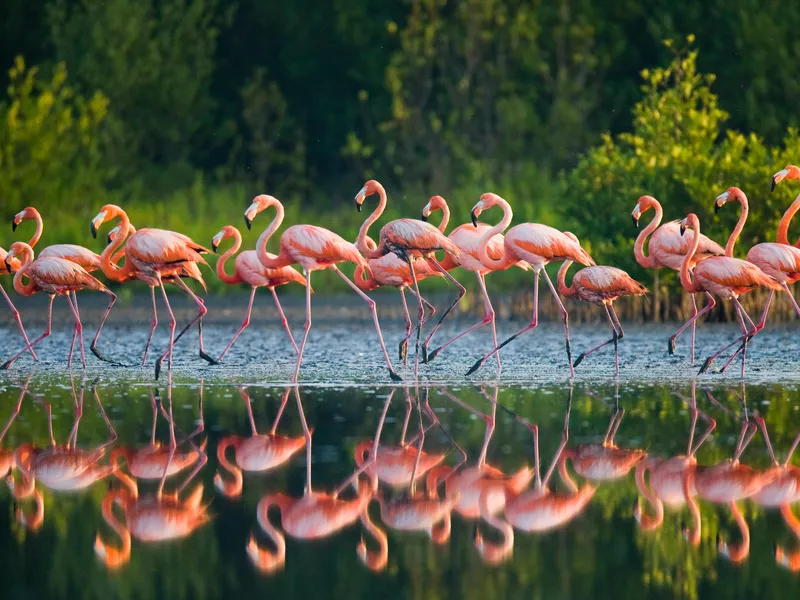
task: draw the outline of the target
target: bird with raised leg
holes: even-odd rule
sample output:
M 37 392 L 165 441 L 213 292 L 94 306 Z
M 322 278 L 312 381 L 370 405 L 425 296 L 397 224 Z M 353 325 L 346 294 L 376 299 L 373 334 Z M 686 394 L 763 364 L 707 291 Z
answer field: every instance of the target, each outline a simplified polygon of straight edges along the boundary
M 369 265 L 354 244 L 348 242 L 338 235 L 327 229 L 312 225 L 295 225 L 286 229 L 280 237 L 280 250 L 277 256 L 271 257 L 266 248 L 268 241 L 280 226 L 284 218 L 284 207 L 274 196 L 263 194 L 256 197 L 245 213 L 245 223 L 249 230 L 257 214 L 270 207 L 274 207 L 276 211 L 275 217 L 259 238 L 256 249 L 258 257 L 263 266 L 269 269 L 277 269 L 296 264 L 301 266 L 306 282 L 306 317 L 304 328 L 292 381 L 297 383 L 304 351 L 311 325 L 311 272 L 330 268 L 354 291 L 365 301 L 371 314 L 377 335 L 379 344 L 384 356 L 390 377 L 394 381 L 401 381 L 400 377 L 393 368 L 383 340 L 376 308 L 376 303 L 359 289 L 336 265 L 342 262 L 350 262 L 360 265 L 369 273 Z
M 435 253 L 440 250 L 457 259 L 460 255 L 460 249 L 436 227 L 424 221 L 406 218 L 390 221 L 381 228 L 377 248 L 370 248 L 367 239 L 369 227 L 379 219 L 387 206 L 387 195 L 384 187 L 375 180 L 368 180 L 355 196 L 356 206 L 359 212 L 368 197 L 378 194 L 378 205 L 362 225 L 357 242 L 358 249 L 368 259 L 375 259 L 392 252 L 407 263 L 418 302 L 418 320 L 416 332 L 415 378 L 418 373 L 421 327 L 425 312 L 419 289 L 415 266 L 417 261 L 424 260 L 446 278 L 458 291 L 457 299 L 443 312 L 441 319 L 445 318 L 455 307 L 467 291 L 436 259 Z
M 582 269 L 575 274 L 570 285 L 566 285 L 566 273 L 574 261 L 566 260 L 558 271 L 557 284 L 559 292 L 566 298 L 574 298 L 603 307 L 612 329 L 612 338 L 589 350 L 580 354 L 572 365 L 576 368 L 586 357 L 609 344 L 614 343 L 615 359 L 615 376 L 619 377 L 619 342 L 624 336 L 624 331 L 612 303 L 620 297 L 631 296 L 640 296 L 648 293 L 648 289 L 632 278 L 623 270 L 608 266 L 589 266 Z M 565 235 L 579 244 L 578 238 L 570 232 L 564 232 Z
M 660 203 L 652 196 L 644 195 L 639 198 L 632 212 L 632 221 L 637 228 L 641 217 L 648 209 L 653 209 L 655 214 L 653 220 L 639 233 L 634 246 L 634 253 L 637 263 L 646 269 L 659 269 L 665 267 L 679 272 L 685 256 L 689 251 L 694 240 L 694 232 L 681 236 L 678 219 L 661 225 L 663 210 Z M 692 259 L 695 263 L 712 256 L 723 256 L 725 252 L 723 247 L 704 235 L 701 235 L 698 248 Z M 690 364 L 694 365 L 695 357 L 695 344 L 696 320 L 691 323 L 691 341 Z M 674 354 L 676 341 L 683 329 L 670 337 L 668 343 L 669 354 Z M 690 317 L 697 315 L 698 311 L 695 294 L 689 294 L 692 308 Z M 647 255 L 643 252 L 647 242 Z
M 492 270 L 499 270 L 523 260 L 532 267 L 534 272 L 533 313 L 530 323 L 501 343 L 493 350 L 475 363 L 467 373 L 468 376 L 476 371 L 492 356 L 514 340 L 538 326 L 539 277 L 543 275 L 549 287 L 560 313 L 564 328 L 565 344 L 570 378 L 574 376 L 569 335 L 568 314 L 545 268 L 548 263 L 554 261 L 572 260 L 587 266 L 595 265 L 594 260 L 577 242 L 560 231 L 545 225 L 530 223 L 524 223 L 514 226 L 505 234 L 502 255 L 497 259 L 491 258 L 488 253 L 489 244 L 496 234 L 505 232 L 513 218 L 513 212 L 509 203 L 498 195 L 486 192 L 472 209 L 471 216 L 474 225 L 478 227 L 478 218 L 482 212 L 498 205 L 503 211 L 503 217 L 498 224 L 486 231 L 480 242 L 479 255 L 481 263 Z

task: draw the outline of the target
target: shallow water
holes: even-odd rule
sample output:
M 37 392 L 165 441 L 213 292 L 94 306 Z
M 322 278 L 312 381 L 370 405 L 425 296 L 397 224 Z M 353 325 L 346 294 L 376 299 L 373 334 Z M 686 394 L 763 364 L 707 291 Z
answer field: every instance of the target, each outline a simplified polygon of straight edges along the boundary
M 245 597 L 317 598 L 656 597 L 787 597 L 798 590 L 798 575 L 776 561 L 776 545 L 785 555 L 800 551 L 800 541 L 785 523 L 778 508 L 766 508 L 749 498 L 738 501 L 745 525 L 738 525 L 728 505 L 690 496 L 699 505 L 701 528 L 698 545 L 686 539 L 698 524 L 688 509 L 665 509 L 663 523 L 647 532 L 636 520 L 634 507 L 639 501 L 646 517 L 656 514 L 637 489 L 633 464 L 620 468 L 619 478 L 586 480 L 569 460 L 569 475 L 583 491 L 595 487 L 586 505 L 550 531 L 525 532 L 518 527 L 499 564 L 490 564 L 476 548 L 475 531 L 489 544 L 500 543 L 502 534 L 484 520 L 467 519 L 454 509 L 448 513 L 445 489 L 454 478 L 435 488 L 444 514 L 452 515 L 452 531 L 446 536 L 440 522 L 432 531 L 402 531 L 388 527 L 376 498 L 368 503 L 368 516 L 379 530 L 388 532 L 388 558 L 375 572 L 360 562 L 356 549 L 363 536 L 371 553 L 379 546 L 356 515 L 331 535 L 313 541 L 287 536 L 284 562 L 263 574 L 246 551 L 251 535 L 264 551 L 276 549 L 257 521 L 257 504 L 267 494 L 303 495 L 307 464 L 300 409 L 313 433 L 310 452 L 313 492 L 332 492 L 354 473 L 356 444 L 373 440 L 385 410 L 378 451 L 400 445 L 406 414 L 410 415 L 405 440 L 414 457 L 420 421 L 426 430 L 423 452 L 444 455 L 443 464 L 458 466 L 462 449 L 468 460 L 461 470 L 475 466 L 487 433 L 486 421 L 452 398 L 490 415 L 495 394 L 499 405 L 486 452 L 486 462 L 508 474 L 536 464 L 530 423 L 538 426 L 542 477 L 546 475 L 568 425 L 567 450 L 603 441 L 611 423 L 619 423 L 613 442 L 619 448 L 641 451 L 651 458 L 685 454 L 692 426 L 692 383 L 604 385 L 576 384 L 572 396 L 566 386 L 502 387 L 394 388 L 362 386 L 281 388 L 185 382 L 155 387 L 103 380 L 95 386 L 75 379 L 75 399 L 83 407 L 75 438 L 79 449 L 94 450 L 112 438 L 99 407 L 103 408 L 117 436 L 94 465 L 109 465 L 109 454 L 116 448 L 145 449 L 151 441 L 152 412 L 151 391 L 157 407 L 156 440 L 169 449 L 171 408 L 179 454 L 193 449 L 186 436 L 205 448 L 208 461 L 179 495 L 184 509 L 200 483 L 203 487 L 194 515 L 201 514 L 183 538 L 157 542 L 133 539 L 129 554 L 109 568 L 96 553 L 96 536 L 112 550 L 120 547 L 120 538 L 102 517 L 102 504 L 108 493 L 123 498 L 121 478 L 101 471 L 97 482 L 78 492 L 53 491 L 40 477 L 34 484 L 42 499 L 43 520 L 37 524 L 35 499 L 14 499 L 6 485 L 0 492 L 1 577 L 9 598 L 202 598 Z M 794 387 L 700 382 L 695 394 L 699 416 L 693 442 L 698 443 L 714 418 L 716 427 L 696 452 L 699 465 L 715 465 L 733 456 L 741 430 L 755 431 L 755 416 L 763 415 L 776 453 L 782 461 L 800 429 L 800 404 Z M 49 445 L 47 404 L 52 405 L 53 437 L 62 448 L 74 432 L 75 404 L 69 378 L 36 376 L 27 385 L 21 374 L 16 384 L 6 379 L 0 392 L 0 424 L 22 398 L 20 410 L 0 442 L 0 448 L 13 449 L 29 442 L 42 449 Z M 242 390 L 250 398 L 254 423 L 260 434 L 269 432 L 284 397 L 287 402 L 275 432 L 300 440 L 295 453 L 266 474 L 245 473 L 241 496 L 226 497 L 214 484 L 219 440 L 235 434 L 246 438 L 252 431 Z M 771 461 L 760 431 L 743 451 L 742 461 L 762 476 Z M 409 502 L 408 484 L 396 490 L 381 482 L 378 494 L 388 509 Z M 174 492 L 191 475 L 190 467 L 165 480 L 165 492 Z M 556 468 L 549 483 L 554 492 L 568 498 L 570 490 Z M 141 504 L 158 490 L 158 480 L 138 481 Z M 735 563 L 719 549 L 718 536 L 740 552 Z M 268 518 L 280 532 L 288 525 L 273 507 Z M 311 529 L 330 523 L 332 516 L 303 522 Z M 428 488 L 423 475 L 415 491 L 419 500 Z M 340 498 L 353 501 L 356 492 L 347 485 Z M 119 505 L 113 512 L 123 524 L 126 516 Z M 749 548 L 741 544 L 744 530 L 750 534 Z M 19 469 L 13 470 L 16 485 L 23 483 Z M 119 470 L 128 474 L 128 464 L 120 458 Z M 359 477 L 366 498 L 368 477 Z M 222 470 L 225 483 L 234 480 Z M 508 492 L 509 508 L 516 494 Z

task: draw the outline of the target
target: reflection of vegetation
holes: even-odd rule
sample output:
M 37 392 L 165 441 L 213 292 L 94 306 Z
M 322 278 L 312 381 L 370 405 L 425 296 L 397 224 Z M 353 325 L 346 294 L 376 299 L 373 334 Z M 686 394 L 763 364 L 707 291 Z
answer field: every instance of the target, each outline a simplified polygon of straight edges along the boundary
M 787 597 L 798 589 L 796 578 L 775 566 L 772 543 L 798 546 L 776 512 L 741 503 L 752 532 L 751 556 L 742 566 L 732 567 L 716 555 L 716 532 L 731 540 L 739 535 L 727 509 L 700 500 L 704 536 L 697 550 L 688 545 L 680 532 L 689 512 L 666 512 L 664 524 L 657 532 L 641 533 L 631 514 L 637 494 L 632 475 L 616 484 L 600 484 L 586 512 L 562 530 L 542 535 L 517 535 L 513 561 L 495 568 L 482 565 L 472 544 L 473 525 L 454 515 L 451 543 L 437 548 L 426 536 L 389 533 L 389 566 L 378 576 L 361 567 L 354 552 L 360 533 L 356 526 L 329 540 L 305 543 L 288 539 L 286 571 L 266 579 L 257 575 L 245 557 L 245 542 L 255 523 L 255 505 L 267 490 L 302 494 L 304 458 L 299 454 L 286 467 L 264 476 L 245 474 L 243 496 L 234 502 L 216 494 L 211 507 L 213 521 L 187 539 L 161 545 L 135 543 L 130 564 L 110 575 L 92 556 L 95 531 L 105 531 L 99 511 L 107 481 L 78 496 L 44 491 L 48 517 L 38 535 L 16 527 L 9 492 L 0 490 L 0 551 L 3 555 L 0 576 L 11 593 L 23 584 L 34 597 L 91 598 L 206 598 L 243 596 L 388 598 L 587 597 L 689 597 L 728 596 Z M 336 485 L 352 471 L 355 444 L 373 435 L 385 396 L 383 390 L 359 389 L 332 390 L 310 389 L 303 392 L 305 413 L 314 430 L 314 477 L 320 486 Z M 620 446 L 645 448 L 649 453 L 668 456 L 684 451 L 690 420 L 686 407 L 666 386 L 622 389 L 621 404 L 627 411 L 616 439 Z M 562 390 L 509 388 L 500 391 L 500 402 L 540 426 L 543 460 L 547 461 L 559 442 L 566 393 Z M 144 445 L 149 441 L 150 403 L 144 387 L 102 386 L 99 391 L 123 445 Z M 201 476 L 211 496 L 215 445 L 221 435 L 250 432 L 245 407 L 232 387 L 205 388 L 205 411 L 211 461 Z M 770 386 L 748 388 L 748 401 L 766 417 L 777 453 L 785 452 L 800 427 L 800 414 L 794 410 L 789 390 Z M 489 449 L 488 461 L 508 471 L 533 462 L 531 434 L 502 411 L 498 411 L 498 427 Z M 718 420 L 718 428 L 699 452 L 699 462 L 706 465 L 730 456 L 739 427 L 735 391 L 715 390 L 715 398 L 735 411 L 731 414 L 709 405 L 698 391 L 698 404 Z M 444 425 L 473 459 L 483 440 L 484 424 L 433 391 L 430 401 Z M 570 445 L 603 439 L 611 408 L 584 396 L 578 388 L 573 404 Z M 4 441 L 8 448 L 25 441 L 47 444 L 46 413 L 27 398 L 20 415 Z M 71 424 L 71 398 L 68 388 L 34 383 L 31 391 L 44 394 L 53 405 L 57 438 L 64 438 Z M 197 388 L 182 385 L 173 389 L 177 423 L 184 431 L 191 430 L 197 414 Z M 272 422 L 283 390 L 251 388 L 255 419 L 259 426 Z M 81 445 L 100 444 L 108 433 L 98 413 L 87 404 L 78 440 Z M 396 443 L 405 406 L 395 398 L 384 434 L 385 443 Z M 745 461 L 761 468 L 769 463 L 760 435 L 745 452 Z M 300 422 L 290 403 L 280 427 L 287 436 L 301 433 Z M 487 401 L 474 389 L 452 390 L 461 399 L 485 410 Z M 14 404 L 17 390 L 10 387 L 0 392 L 0 420 Z M 449 448 L 447 437 L 433 428 L 425 445 L 432 450 Z M 167 430 L 162 419 L 158 437 L 166 440 Z

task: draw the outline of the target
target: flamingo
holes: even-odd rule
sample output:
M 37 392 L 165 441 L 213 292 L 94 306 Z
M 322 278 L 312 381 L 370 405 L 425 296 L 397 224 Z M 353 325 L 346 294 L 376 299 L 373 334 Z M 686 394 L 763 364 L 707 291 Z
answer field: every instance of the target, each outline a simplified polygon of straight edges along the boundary
M 489 243 L 496 234 L 501 233 L 509 226 L 513 217 L 513 212 L 508 202 L 496 194 L 486 192 L 473 208 L 471 215 L 473 223 L 477 226 L 477 218 L 483 211 L 495 206 L 500 206 L 504 213 L 503 218 L 498 224 L 486 231 L 480 243 L 479 252 L 481 263 L 486 267 L 493 270 L 500 270 L 521 260 L 531 265 L 534 271 L 534 299 L 532 319 L 528 325 L 507 339 L 473 365 L 466 375 L 474 373 L 494 354 L 521 335 L 537 327 L 538 320 L 539 277 L 542 272 L 559 309 L 564 326 L 566 348 L 570 377 L 574 376 L 569 337 L 568 314 L 561 301 L 556 290 L 545 269 L 545 265 L 552 261 L 573 260 L 587 266 L 594 265 L 594 260 L 580 245 L 560 231 L 546 225 L 527 223 L 516 225 L 505 235 L 502 256 L 496 260 L 491 258 L 488 254 Z
M 783 169 L 774 174 L 771 179 L 771 192 L 773 192 L 778 183 L 779 183 L 785 179 L 790 180 L 794 179 L 799 181 L 800 177 L 800 168 L 794 165 L 790 164 Z M 788 220 L 787 223 L 787 227 L 783 234 L 788 233 Z M 788 243 L 788 241 L 782 241 L 779 239 L 779 243 Z
M 492 412 L 488 415 L 475 409 L 444 389 L 440 390 L 444 395 L 468 411 L 484 420 L 486 425 L 483 444 L 475 466 L 464 468 L 457 472 L 452 467 L 443 465 L 432 470 L 427 477 L 427 490 L 434 494 L 439 483 L 443 481 L 445 485 L 445 497 L 455 501 L 453 509 L 466 519 L 475 520 L 481 517 L 480 500 L 482 493 L 487 493 L 486 506 L 491 513 L 495 514 L 503 509 L 507 493 L 511 496 L 519 495 L 529 484 L 535 473 L 526 465 L 513 474 L 506 474 L 499 469 L 486 463 L 486 457 L 489 444 L 495 429 L 498 389 L 496 386 L 493 398 L 481 390 L 484 396 L 492 402 Z
M 30 296 L 38 292 L 44 292 L 49 296 L 48 319 L 45 332 L 2 365 L 0 369 L 7 369 L 24 353 L 50 335 L 53 303 L 56 296 L 65 296 L 73 314 L 75 324 L 66 367 L 71 367 L 73 353 L 76 337 L 78 337 L 82 367 L 86 367 L 81 320 L 77 305 L 73 300 L 74 292 L 87 289 L 105 293 L 111 298 L 103 319 L 105 319 L 116 300 L 116 295 L 79 265 L 62 258 L 54 257 L 40 257 L 34 261 L 34 252 L 30 246 L 23 242 L 14 242 L 5 258 L 6 268 L 10 271 L 11 260 L 16 256 L 22 257 L 22 264 L 15 273 L 13 282 L 15 290 L 22 296 Z M 28 284 L 23 284 L 22 276 L 27 276 L 29 280 Z
M 259 525 L 275 545 L 275 551 L 260 547 L 252 535 L 247 544 L 247 553 L 256 568 L 263 573 L 271 573 L 282 569 L 285 564 L 286 546 L 284 535 L 270 522 L 268 512 L 271 506 L 279 507 L 284 531 L 292 537 L 300 539 L 318 539 L 328 537 L 354 523 L 363 514 L 372 495 L 372 488 L 367 481 L 357 479 L 366 467 L 360 467 L 333 493 L 313 491 L 311 480 L 311 432 L 306 421 L 298 390 L 295 385 L 294 392 L 305 437 L 306 453 L 306 481 L 303 497 L 293 498 L 281 493 L 271 493 L 260 499 L 256 511 Z M 375 436 L 374 447 L 376 450 L 394 390 L 391 390 L 386 400 Z M 343 499 L 338 496 L 353 482 L 357 482 L 357 497 L 350 499 Z
M 430 362 L 444 349 L 460 338 L 485 325 L 490 324 L 493 338 L 493 348 L 498 345 L 495 320 L 495 312 L 486 288 L 485 275 L 493 271 L 480 262 L 479 248 L 482 237 L 492 227 L 483 223 L 475 224 L 463 224 L 455 228 L 448 236 L 459 248 L 462 254 L 457 258 L 447 255 L 442 265 L 448 272 L 457 266 L 475 273 L 484 301 L 484 316 L 482 320 L 454 337 L 449 341 L 429 353 L 428 346 L 443 320 L 444 315 L 430 333 L 422 346 L 423 362 Z M 433 196 L 422 210 L 422 220 L 427 221 L 433 211 L 440 210 L 444 213 L 439 229 L 444 232 L 449 221 L 450 213 L 447 203 L 441 196 Z M 497 234 L 488 242 L 487 253 L 491 259 L 497 260 L 502 256 L 504 238 L 502 234 Z M 507 266 L 516 266 L 525 270 L 531 270 L 530 266 L 522 260 Z M 498 369 L 501 368 L 500 357 L 498 352 L 496 357 Z
M 256 292 L 259 287 L 266 287 L 271 293 L 280 316 L 282 324 L 296 353 L 298 350 L 276 292 L 275 287 L 293 282 L 306 286 L 306 279 L 290 266 L 274 269 L 265 268 L 258 259 L 256 251 L 250 250 L 242 252 L 236 256 L 234 274 L 228 275 L 225 271 L 225 262 L 241 248 L 242 238 L 237 228 L 228 225 L 215 235 L 212 241 L 212 249 L 215 253 L 223 239 L 231 238 L 235 241 L 232 246 L 218 258 L 215 269 L 218 276 L 225 284 L 234 285 L 245 283 L 251 286 L 251 291 L 247 314 L 240 328 L 218 358 L 220 362 L 238 337 L 250 323 L 250 318 Z M 275 255 L 267 253 L 269 258 L 274 259 Z
M 210 252 L 183 234 L 160 229 L 147 229 L 133 230 L 126 212 L 117 205 L 106 204 L 91 222 L 91 234 L 96 237 L 98 229 L 105 222 L 116 218 L 120 218 L 120 230 L 101 255 L 101 267 L 106 277 L 113 281 L 122 282 L 132 279 L 144 281 L 150 287 L 153 310 L 153 318 L 142 362 L 144 367 L 151 339 L 158 321 L 155 300 L 155 287 L 160 287 L 169 316 L 170 341 L 166 351 L 156 360 L 155 375 L 157 380 L 164 358 L 168 358 L 168 365 L 171 370 L 174 343 L 195 324 L 199 322 L 199 356 L 213 365 L 218 362 L 204 351 L 202 336 L 202 318 L 208 311 L 202 302 L 180 278 L 187 275 L 197 280 L 206 288 L 197 264 L 207 264 L 201 255 Z M 163 284 L 164 280 L 173 283 L 193 300 L 198 307 L 198 313 L 177 337 L 175 333 L 176 322 Z M 125 264 L 120 268 L 113 264 L 112 260 L 126 239 Z
M 765 273 L 778 282 L 789 298 L 798 316 L 800 316 L 800 307 L 787 285 L 800 280 L 800 249 L 790 245 L 786 241 L 775 243 L 768 242 L 756 244 L 748 251 L 746 260 L 756 265 Z M 742 208 L 740 216 L 736 226 L 730 235 L 726 248 L 726 256 L 733 256 L 733 249 L 743 228 L 749 212 L 748 199 L 742 190 L 737 187 L 731 187 L 718 196 L 715 202 L 716 213 L 729 201 L 738 201 Z M 774 294 L 774 290 L 770 290 L 760 322 L 756 324 L 756 332 L 764 329 L 769 308 Z M 782 238 L 786 240 L 786 233 L 793 209 L 790 207 L 782 221 L 778 232 L 783 227 Z M 793 203 L 794 211 L 800 208 L 800 198 Z
M 475 532 L 474 543 L 482 559 L 492 564 L 500 563 L 512 554 L 514 541 L 514 528 L 527 532 L 545 532 L 564 526 L 576 517 L 585 509 L 595 492 L 595 487 L 588 483 L 579 489 L 569 478 L 563 482 L 570 488 L 568 493 L 550 491 L 549 482 L 568 440 L 569 421 L 572 392 L 570 387 L 564 427 L 561 442 L 554 455 L 547 472 L 542 479 L 539 455 L 539 445 L 538 426 L 528 423 L 517 417 L 534 434 L 535 476 L 534 488 L 518 493 L 507 489 L 503 512 L 505 519 L 492 513 L 492 508 L 489 504 L 490 494 L 489 489 L 484 489 L 480 497 L 480 514 L 487 523 L 501 532 L 502 539 L 501 543 L 492 543 L 485 540 L 479 530 Z
M 259 238 L 256 251 L 261 262 L 267 269 L 277 269 L 297 263 L 302 267 L 306 282 L 306 317 L 303 336 L 297 358 L 293 381 L 297 383 L 304 350 L 311 324 L 311 288 L 310 273 L 317 270 L 331 269 L 338 275 L 366 302 L 372 316 L 379 343 L 389 371 L 390 378 L 394 381 L 402 380 L 393 368 L 384 343 L 377 314 L 375 302 L 365 294 L 338 268 L 337 263 L 348 261 L 360 265 L 369 273 L 369 267 L 366 261 L 355 246 L 329 230 L 311 225 L 297 225 L 290 227 L 280 236 L 280 253 L 272 259 L 266 250 L 267 242 L 284 220 L 284 207 L 275 197 L 263 194 L 256 197 L 245 213 L 245 220 L 249 230 L 256 215 L 267 208 L 275 206 L 276 214 L 272 221 Z
M 714 359 L 730 347 L 741 341 L 744 345 L 755 332 L 747 330 L 744 324 L 745 319 L 754 328 L 752 320 L 740 304 L 738 297 L 759 286 L 778 291 L 782 290 L 781 285 L 752 263 L 728 256 L 710 257 L 696 264 L 693 274 L 693 280 L 689 275 L 689 268 L 700 241 L 700 226 L 698 217 L 692 212 L 681 223 L 681 231 L 691 227 L 696 235 L 689 253 L 685 257 L 680 273 L 681 284 L 688 293 L 709 292 L 718 296 L 731 299 L 740 317 L 740 323 L 744 330 L 742 336 L 707 358 L 699 373 L 708 369 Z M 716 305 L 712 295 L 709 303 L 681 327 L 683 329 Z M 742 376 L 744 378 L 746 346 L 742 356 Z
M 30 353 L 34 360 L 39 360 L 30 342 L 21 319 L 20 313 L 18 311 L 2 285 L 0 285 L 0 293 L 6 302 L 25 342 L 26 348 Z M 0 248 L 0 275 L 6 274 L 13 275 L 19 269 L 20 265 L 19 260 L 13 258 L 6 262 L 7 252 L 4 248 Z
M 419 292 L 418 280 L 414 263 L 419 258 L 424 259 L 458 289 L 457 299 L 443 312 L 440 322 L 454 309 L 466 292 L 465 288 L 456 280 L 447 271 L 435 258 L 434 253 L 439 250 L 443 250 L 449 255 L 457 259 L 460 255 L 460 249 L 437 228 L 426 222 L 414 219 L 397 219 L 389 222 L 381 228 L 378 248 L 371 249 L 367 242 L 368 229 L 383 213 L 387 204 L 387 195 L 384 187 L 375 180 L 368 180 L 356 195 L 355 200 L 359 213 L 367 197 L 377 194 L 379 199 L 378 205 L 362 225 L 357 243 L 359 251 L 368 259 L 378 258 L 386 254 L 394 253 L 408 264 L 418 301 L 418 322 L 416 341 L 415 377 L 418 373 L 420 338 L 424 309 L 423 303 Z
M 694 239 L 694 233 L 686 236 L 680 235 L 679 221 L 672 221 L 660 226 L 663 215 L 663 210 L 659 202 L 651 196 L 645 195 L 639 198 L 632 212 L 633 224 L 638 227 L 641 215 L 652 208 L 655 213 L 653 220 L 639 233 L 634 246 L 634 253 L 637 263 L 648 269 L 658 269 L 665 267 L 676 271 L 680 271 L 684 256 L 689 252 Z M 693 259 L 695 263 L 711 256 L 724 256 L 724 248 L 703 234 Z M 691 323 L 691 365 L 695 364 L 695 340 L 696 320 Z M 684 328 L 682 328 L 669 338 L 668 347 L 669 354 L 674 354 L 676 340 Z M 690 293 L 692 308 L 691 316 L 694 317 L 698 312 L 695 295 Z M 644 255 L 644 244 L 651 235 L 648 245 L 648 255 Z
M 602 306 L 605 310 L 612 329 L 612 338 L 589 350 L 580 354 L 573 364 L 575 368 L 589 355 L 610 343 L 614 343 L 615 355 L 615 376 L 619 376 L 618 342 L 624 337 L 624 331 L 613 307 L 613 302 L 617 299 L 624 296 L 638 296 L 646 294 L 648 290 L 641 284 L 633 279 L 623 270 L 608 266 L 592 266 L 586 267 L 573 276 L 571 286 L 565 284 L 566 273 L 574 261 L 566 260 L 558 271 L 557 284 L 559 292 L 567 298 L 577 298 L 583 301 Z M 579 245 L 579 239 L 569 231 L 563 234 Z
M 219 471 L 215 474 L 214 481 L 217 488 L 228 498 L 240 497 L 243 486 L 243 470 L 251 472 L 265 472 L 276 469 L 285 463 L 306 444 L 306 436 L 290 437 L 277 434 L 276 431 L 286 405 L 291 388 L 286 387 L 281 403 L 269 434 L 259 434 L 256 427 L 250 398 L 243 388 L 237 388 L 245 403 L 251 428 L 251 436 L 246 438 L 235 435 L 223 437 L 219 442 L 217 448 L 218 462 L 223 469 L 232 475 L 234 481 L 225 481 Z M 229 463 L 225 452 L 231 447 L 235 448 L 236 464 Z

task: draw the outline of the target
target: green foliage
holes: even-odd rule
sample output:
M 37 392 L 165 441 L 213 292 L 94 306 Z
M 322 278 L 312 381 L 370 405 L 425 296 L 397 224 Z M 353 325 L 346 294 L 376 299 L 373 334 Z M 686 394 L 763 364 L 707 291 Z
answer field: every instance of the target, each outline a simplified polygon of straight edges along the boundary
M 108 100 L 101 92 L 95 92 L 87 97 L 77 93 L 68 82 L 67 69 L 65 63 L 58 63 L 49 78 L 41 76 L 38 67 L 28 68 L 22 57 L 17 57 L 14 66 L 9 70 L 8 102 L 0 103 L 0 193 L 4 206 L 10 209 L 19 208 L 31 199 L 47 199 L 65 209 L 72 208 L 98 197 L 109 174 L 103 165 L 100 139 L 108 109 Z

